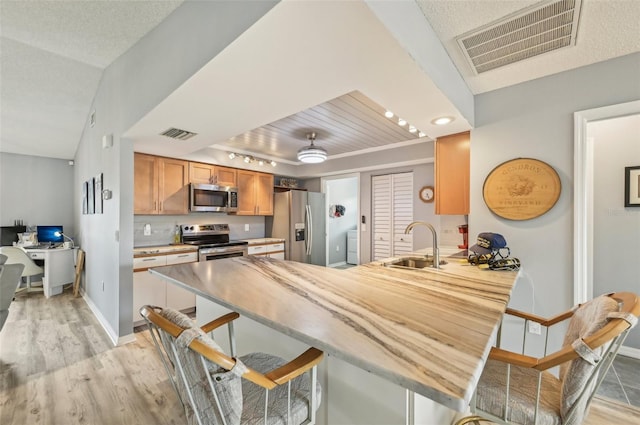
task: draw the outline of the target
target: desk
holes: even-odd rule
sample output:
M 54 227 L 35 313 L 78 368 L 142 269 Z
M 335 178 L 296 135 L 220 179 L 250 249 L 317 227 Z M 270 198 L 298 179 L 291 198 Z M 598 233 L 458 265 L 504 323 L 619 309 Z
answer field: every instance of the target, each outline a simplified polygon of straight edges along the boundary
M 518 272 L 492 272 L 452 262 L 440 269 L 406 270 L 388 268 L 377 262 L 345 270 L 337 270 L 306 264 L 261 257 L 247 256 L 213 261 L 154 268 L 150 272 L 215 303 L 236 311 L 245 316 L 365 370 L 450 408 L 461 411 L 466 408 L 479 378 L 517 278 Z
M 53 249 L 33 249 L 25 250 L 32 260 L 44 260 L 44 273 L 43 282 L 44 294 L 46 298 L 62 293 L 63 284 L 73 283 L 75 276 L 75 268 L 76 248 L 55 248 Z

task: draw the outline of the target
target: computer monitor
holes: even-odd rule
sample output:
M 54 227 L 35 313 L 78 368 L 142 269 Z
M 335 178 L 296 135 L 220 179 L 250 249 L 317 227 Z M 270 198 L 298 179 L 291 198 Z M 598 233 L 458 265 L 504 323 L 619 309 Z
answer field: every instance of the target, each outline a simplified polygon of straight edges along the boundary
M 14 242 L 18 242 L 19 238 L 17 233 L 22 233 L 26 232 L 26 226 L 2 226 L 0 229 L 0 246 L 12 246 Z
M 37 235 L 38 243 L 60 243 L 64 242 L 63 231 L 63 225 L 53 226 L 43 226 L 37 225 Z

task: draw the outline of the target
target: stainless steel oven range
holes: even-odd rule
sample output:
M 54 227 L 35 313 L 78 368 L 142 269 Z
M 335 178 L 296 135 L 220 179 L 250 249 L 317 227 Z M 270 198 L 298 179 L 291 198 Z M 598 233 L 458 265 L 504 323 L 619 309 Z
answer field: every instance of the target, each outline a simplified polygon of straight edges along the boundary
M 185 224 L 180 226 L 182 243 L 198 246 L 199 261 L 206 261 L 248 255 L 248 242 L 244 241 L 229 241 L 229 235 L 230 233 L 228 224 L 207 224 L 203 225 Z

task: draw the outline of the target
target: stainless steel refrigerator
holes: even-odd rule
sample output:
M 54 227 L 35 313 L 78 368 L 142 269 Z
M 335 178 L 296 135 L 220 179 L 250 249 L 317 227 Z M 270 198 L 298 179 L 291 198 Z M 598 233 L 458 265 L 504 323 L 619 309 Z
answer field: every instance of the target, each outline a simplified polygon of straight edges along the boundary
M 321 193 L 296 190 L 274 193 L 274 213 L 272 217 L 268 216 L 265 221 L 267 237 L 281 238 L 285 239 L 285 259 L 319 265 L 326 266 L 326 227 L 326 216 L 325 195 Z

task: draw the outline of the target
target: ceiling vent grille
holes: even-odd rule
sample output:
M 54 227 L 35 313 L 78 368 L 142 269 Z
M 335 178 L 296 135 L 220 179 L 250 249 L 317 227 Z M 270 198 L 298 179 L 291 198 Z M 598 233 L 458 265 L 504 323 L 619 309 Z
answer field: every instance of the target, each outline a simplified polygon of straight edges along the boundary
M 575 41 L 580 13 L 581 0 L 546 1 L 523 10 L 458 37 L 456 39 L 472 69 L 478 74 L 516 62 L 558 49 L 575 45 Z
M 182 140 L 188 140 L 198 134 L 184 130 L 175 128 L 169 128 L 168 130 L 164 131 L 161 135 L 175 139 Z

